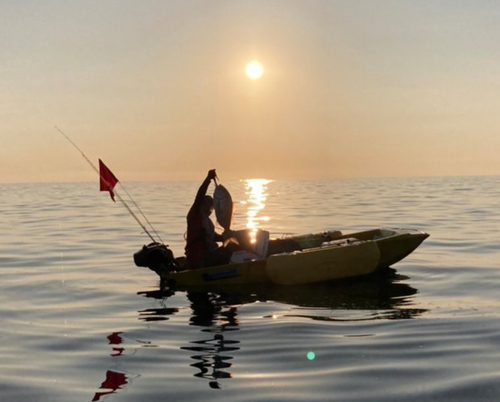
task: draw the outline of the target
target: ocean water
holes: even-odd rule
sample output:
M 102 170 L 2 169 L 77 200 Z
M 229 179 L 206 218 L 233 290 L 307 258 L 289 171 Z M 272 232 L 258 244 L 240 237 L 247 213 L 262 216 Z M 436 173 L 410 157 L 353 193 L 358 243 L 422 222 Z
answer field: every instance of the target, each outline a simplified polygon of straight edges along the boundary
M 500 177 L 442 178 L 355 179 L 320 181 L 265 181 L 245 180 L 224 183 L 237 203 L 233 229 L 262 227 L 277 237 L 335 229 L 347 232 L 382 227 L 407 227 L 426 231 L 431 235 L 414 253 L 384 273 L 372 277 L 325 285 L 232 290 L 222 293 L 160 292 L 155 273 L 135 266 L 131 255 L 149 240 L 123 207 L 97 191 L 97 184 L 0 184 L 0 401 L 113 401 L 500 401 Z M 127 187 L 166 243 L 179 255 L 183 254 L 185 217 L 199 184 L 194 182 L 166 183 L 129 183 Z

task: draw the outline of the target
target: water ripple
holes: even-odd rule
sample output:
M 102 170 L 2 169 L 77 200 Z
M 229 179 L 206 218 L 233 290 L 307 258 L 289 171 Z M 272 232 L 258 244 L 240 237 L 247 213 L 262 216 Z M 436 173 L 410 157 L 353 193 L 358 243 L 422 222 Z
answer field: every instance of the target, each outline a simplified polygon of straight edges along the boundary
M 499 271 L 500 251 L 500 177 L 464 178 L 363 179 L 308 181 L 274 181 L 268 184 L 264 213 L 270 220 L 258 223 L 280 236 L 286 233 L 310 233 L 334 228 L 345 232 L 381 227 L 413 227 L 430 232 L 431 236 L 415 253 L 382 275 L 334 284 L 299 287 L 265 287 L 206 292 L 161 292 L 154 273 L 133 266 L 132 253 L 149 240 L 122 207 L 97 191 L 94 183 L 80 184 L 0 185 L 0 209 L 3 219 L 0 254 L 1 289 L 0 322 L 0 400 L 19 400 L 28 402 L 113 400 L 138 402 L 155 400 L 216 401 L 404 401 L 496 401 L 500 396 L 500 329 Z M 200 183 L 133 183 L 127 186 L 177 256 L 183 254 L 186 213 Z M 236 201 L 234 228 L 246 226 L 245 185 L 240 181 L 224 183 Z

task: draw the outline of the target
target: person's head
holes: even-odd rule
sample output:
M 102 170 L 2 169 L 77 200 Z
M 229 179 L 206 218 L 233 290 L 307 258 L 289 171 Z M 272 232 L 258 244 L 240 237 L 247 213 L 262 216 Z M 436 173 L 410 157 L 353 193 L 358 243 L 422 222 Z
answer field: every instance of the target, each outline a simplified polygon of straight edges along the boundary
M 206 216 L 210 216 L 213 211 L 214 208 L 213 199 L 211 196 L 207 195 L 205 195 L 202 206 L 202 211 Z

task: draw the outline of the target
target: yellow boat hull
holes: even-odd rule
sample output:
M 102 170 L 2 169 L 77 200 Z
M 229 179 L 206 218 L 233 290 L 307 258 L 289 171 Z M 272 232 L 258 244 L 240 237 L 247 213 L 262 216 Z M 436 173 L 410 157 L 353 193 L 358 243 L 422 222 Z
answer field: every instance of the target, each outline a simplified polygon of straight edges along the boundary
M 297 251 L 272 255 L 265 259 L 185 271 L 168 273 L 164 278 L 167 282 L 179 287 L 195 287 L 211 285 L 217 286 L 224 285 L 245 285 L 266 283 L 284 285 L 298 285 L 325 282 L 369 274 L 380 268 L 387 267 L 397 262 L 412 252 L 427 238 L 428 234 L 419 231 L 396 229 L 398 230 L 377 229 L 345 235 L 337 231 L 295 236 L 289 238 L 301 246 L 302 251 Z

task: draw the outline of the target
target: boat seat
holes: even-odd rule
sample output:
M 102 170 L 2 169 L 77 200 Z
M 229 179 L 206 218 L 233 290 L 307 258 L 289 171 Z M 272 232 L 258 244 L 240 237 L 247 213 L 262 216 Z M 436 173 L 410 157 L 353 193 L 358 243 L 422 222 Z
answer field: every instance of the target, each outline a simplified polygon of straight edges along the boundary
M 231 257 L 231 263 L 240 263 L 254 260 L 258 260 L 265 259 L 267 255 L 269 245 L 270 235 L 269 231 L 261 230 L 260 229 L 256 232 L 255 241 L 254 252 L 243 250 L 234 252 Z
M 355 243 L 360 242 L 360 240 L 356 238 L 352 237 L 348 238 L 338 240 L 323 242 L 320 247 L 328 247 L 337 246 L 335 247 L 343 246 Z
M 256 234 L 255 252 L 260 258 L 258 259 L 261 259 L 266 258 L 268 250 L 270 237 L 270 233 L 269 231 L 261 230 L 259 229 Z

